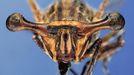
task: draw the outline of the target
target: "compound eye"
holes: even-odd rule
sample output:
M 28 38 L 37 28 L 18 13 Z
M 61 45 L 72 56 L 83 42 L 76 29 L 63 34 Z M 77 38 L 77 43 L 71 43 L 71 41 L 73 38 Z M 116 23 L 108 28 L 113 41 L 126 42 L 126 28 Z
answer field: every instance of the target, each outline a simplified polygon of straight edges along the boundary
M 122 29 L 123 28 L 124 28 L 125 23 L 125 19 L 124 18 L 120 13 L 116 12 L 113 12 L 108 15 L 109 19 L 111 19 L 110 24 L 112 28 L 113 26 L 113 29 L 118 30 Z
M 17 31 L 18 28 L 20 28 L 21 18 L 22 20 L 22 15 L 18 13 L 13 13 L 15 14 L 10 15 L 7 20 L 6 23 L 7 28 L 11 31 Z

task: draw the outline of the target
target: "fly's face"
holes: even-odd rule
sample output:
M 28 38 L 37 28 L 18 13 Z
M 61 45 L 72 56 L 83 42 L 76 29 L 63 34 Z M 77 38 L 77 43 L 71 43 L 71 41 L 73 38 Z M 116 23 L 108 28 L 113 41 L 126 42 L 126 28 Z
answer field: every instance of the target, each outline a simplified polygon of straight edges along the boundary
M 30 22 L 23 17 L 24 16 L 19 13 L 15 13 L 9 16 L 6 22 L 6 24 L 7 28 L 11 31 L 15 31 L 28 30 L 34 33 L 33 38 L 33 39 L 37 44 L 38 46 L 42 48 L 45 53 L 56 62 L 58 62 L 59 67 L 60 75 L 65 75 L 71 65 L 70 61 L 79 62 L 85 58 L 91 58 L 90 62 L 87 62 L 84 67 L 81 75 L 85 75 L 84 74 L 85 71 L 86 75 L 91 75 L 93 67 L 97 60 L 100 60 L 104 62 L 104 66 L 105 72 L 108 75 L 109 75 L 107 70 L 106 63 L 105 65 L 107 59 L 114 53 L 115 53 L 117 48 L 122 46 L 124 42 L 123 38 L 122 37 L 123 33 L 123 29 L 125 22 L 124 18 L 123 17 L 120 13 L 116 12 L 114 12 L 110 13 L 103 18 L 102 18 L 104 15 L 105 9 L 109 2 L 109 0 L 104 0 L 102 4 L 100 5 L 99 10 L 95 12 L 89 7 L 80 0 L 56 0 L 54 4 L 43 14 L 39 11 L 38 7 L 34 1 L 35 0 L 28 0 L 35 18 L 36 23 Z M 99 39 L 98 32 L 101 30 L 107 29 L 113 31 L 101 39 Z M 117 36 L 117 40 L 112 43 L 108 41 L 114 36 Z M 77 75 L 76 72 L 75 75 Z
M 29 30 L 35 33 L 36 34 L 33 38 L 36 42 L 46 53 L 47 54 L 55 61 L 60 60 L 65 62 L 73 60 L 74 61 L 79 62 L 84 56 L 84 55 L 88 48 L 90 48 L 92 44 L 93 44 L 96 39 L 97 35 L 96 32 L 103 29 L 118 30 L 122 28 L 123 28 L 124 24 L 124 18 L 118 13 L 111 13 L 105 18 L 97 22 L 89 23 L 83 23 L 75 21 L 55 21 L 47 24 L 41 23 L 33 23 L 26 20 L 22 15 L 18 13 L 15 13 L 8 17 L 6 24 L 7 22 L 7 28 L 11 31 Z M 114 25 L 117 24 L 117 26 Z
M 56 60 L 60 60 L 64 62 L 68 62 L 73 60 L 74 62 L 74 60 L 77 61 L 75 60 L 79 61 L 83 54 L 89 46 L 91 41 L 90 42 L 91 38 L 89 39 L 87 38 L 90 38 L 83 33 L 79 32 L 79 28 L 74 26 L 62 25 L 64 26 L 49 26 L 47 29 L 49 34 L 48 37 L 41 37 L 43 38 L 38 40 L 42 40 L 44 41 L 41 43 L 44 43 L 44 50 L 47 51 L 51 58 L 56 61 Z M 93 39 L 92 43 L 94 41 Z M 39 39 L 35 39 L 37 40 Z
M 75 55 L 76 45 L 77 36 L 77 32 L 78 28 L 77 27 L 69 26 L 49 26 L 48 28 L 48 32 L 49 34 L 47 38 L 43 38 L 44 42 L 45 42 L 46 50 L 51 52 L 52 54 L 49 53 L 51 57 L 55 60 L 61 60 L 65 62 L 70 61 L 73 59 L 74 59 Z

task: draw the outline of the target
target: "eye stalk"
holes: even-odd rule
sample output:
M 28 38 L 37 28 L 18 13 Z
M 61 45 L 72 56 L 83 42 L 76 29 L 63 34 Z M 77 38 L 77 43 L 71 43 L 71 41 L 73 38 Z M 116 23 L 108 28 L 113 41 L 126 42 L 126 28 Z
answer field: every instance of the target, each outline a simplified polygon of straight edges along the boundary
M 81 27 L 80 32 L 84 32 L 85 34 L 90 35 L 95 32 L 98 31 L 106 29 L 113 30 L 118 31 L 116 30 L 121 30 L 123 27 L 124 29 L 125 21 L 124 17 L 120 14 L 116 12 L 111 12 L 113 13 L 108 14 L 105 18 L 99 21 L 86 24 Z
M 72 27 L 73 26 L 77 28 L 78 28 L 78 32 L 80 32 L 90 36 L 92 34 L 97 31 L 104 30 L 104 29 L 115 30 L 115 31 L 117 30 L 121 30 L 123 27 L 124 29 L 125 21 L 124 17 L 120 14 L 116 12 L 111 12 L 113 13 L 108 14 L 105 18 L 99 21 L 90 23 L 82 23 L 75 21 L 57 21 L 57 22 L 53 24 L 54 23 L 47 24 L 43 24 L 42 22 L 42 24 L 30 22 L 25 19 L 20 13 L 15 13 L 13 14 L 8 17 L 6 22 L 7 28 L 11 31 L 16 32 L 14 31 L 29 30 L 42 36 L 47 36 L 49 32 L 48 31 L 49 26 L 51 26 L 55 28 L 56 27 L 62 27 L 62 25 L 66 25 L 67 27 L 69 23 L 69 26 L 71 22 L 71 24 L 73 23 Z M 58 23 L 58 24 L 62 24 L 58 26 L 53 26 Z M 54 25 L 51 25 L 52 24 Z M 77 25 L 74 25 L 75 24 Z
M 9 30 L 14 32 L 24 30 L 29 30 L 42 36 L 46 36 L 48 34 L 46 29 L 47 27 L 47 25 L 43 24 L 39 24 L 30 22 L 25 19 L 20 13 L 15 13 L 11 15 L 7 18 L 6 25 Z

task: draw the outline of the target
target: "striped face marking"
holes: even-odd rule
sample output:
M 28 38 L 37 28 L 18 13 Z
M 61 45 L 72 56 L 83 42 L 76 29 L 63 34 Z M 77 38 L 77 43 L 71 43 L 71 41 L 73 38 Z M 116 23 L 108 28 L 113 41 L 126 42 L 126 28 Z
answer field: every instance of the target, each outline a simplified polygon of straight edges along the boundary
M 79 58 L 83 56 L 84 52 L 89 46 L 89 40 L 87 36 L 85 35 L 80 35 L 82 34 L 78 33 L 78 29 L 80 29 L 74 26 L 68 26 L 64 25 L 62 26 L 48 26 L 47 31 L 48 29 L 49 34 L 48 36 L 41 39 L 42 41 L 43 39 L 42 43 L 44 43 L 44 49 L 46 53 L 47 51 L 47 55 L 48 53 L 50 57 L 55 61 L 60 60 L 65 62 L 72 61 L 72 60 L 75 61 L 80 61 L 80 59 Z

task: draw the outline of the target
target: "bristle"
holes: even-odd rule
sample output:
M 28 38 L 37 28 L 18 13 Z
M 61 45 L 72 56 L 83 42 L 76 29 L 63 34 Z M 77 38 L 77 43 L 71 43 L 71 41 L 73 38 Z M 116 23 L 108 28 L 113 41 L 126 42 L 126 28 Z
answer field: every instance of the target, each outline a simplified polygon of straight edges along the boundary
M 83 22 L 91 22 L 91 21 L 93 17 L 93 10 L 91 9 L 85 4 L 80 0 L 56 0 L 54 4 L 52 5 L 51 6 L 47 11 L 46 13 L 45 11 L 44 17 L 44 21 L 50 23 L 48 22 L 63 20 L 71 20 Z

